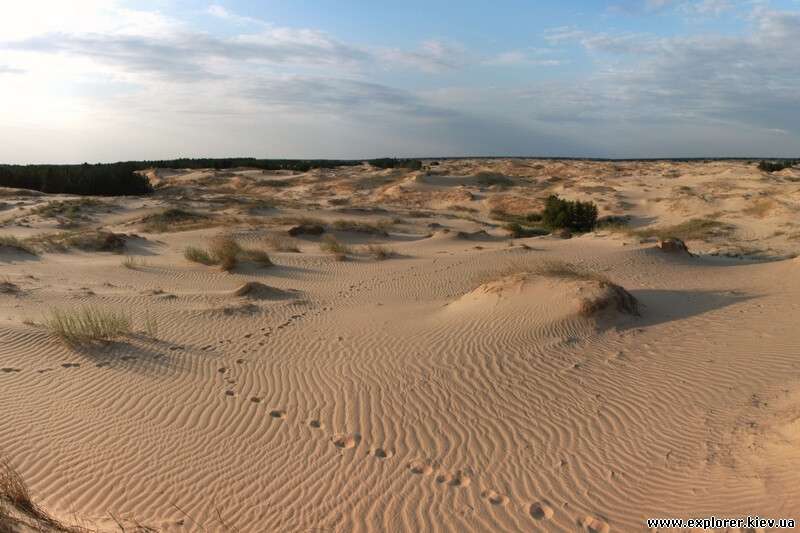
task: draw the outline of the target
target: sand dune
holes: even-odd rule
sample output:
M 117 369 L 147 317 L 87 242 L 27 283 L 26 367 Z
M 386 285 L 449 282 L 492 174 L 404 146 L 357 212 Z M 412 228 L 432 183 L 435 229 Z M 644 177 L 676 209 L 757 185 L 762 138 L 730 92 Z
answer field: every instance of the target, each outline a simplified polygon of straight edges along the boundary
M 26 481 L 36 502 L 61 521 L 106 531 L 133 530 L 136 522 L 161 531 L 642 531 L 647 517 L 794 516 L 800 508 L 800 333 L 800 269 L 796 260 L 800 179 L 797 169 L 766 176 L 744 163 L 606 163 L 500 159 L 443 161 L 429 173 L 357 167 L 276 175 L 254 171 L 152 171 L 161 186 L 150 199 L 118 198 L 112 212 L 90 211 L 70 231 L 98 229 L 140 236 L 126 240 L 126 255 L 78 249 L 26 253 L 0 246 L 0 450 Z M 548 193 L 598 202 L 602 215 L 631 215 L 629 229 L 609 227 L 564 240 L 549 236 L 511 239 L 498 217 L 536 211 Z M 70 346 L 43 326 L 50 309 L 88 306 L 128 313 L 132 332 L 113 341 Z M 185 246 L 205 247 L 220 232 L 269 254 L 272 267 L 244 262 L 229 272 L 184 258 Z M 49 231 L 53 221 L 31 212 L 53 198 L 5 190 L 4 199 L 23 203 L 5 218 L 0 235 L 23 238 Z M 320 224 L 349 248 L 344 261 L 319 248 L 322 235 L 299 235 L 291 243 L 299 251 L 275 251 L 273 238 L 302 222 Z M 664 253 L 643 230 L 680 225 L 689 218 L 711 218 L 723 225 L 678 228 L 693 255 Z M 169 207 L 209 216 L 207 224 L 150 231 L 139 220 Z M 380 261 L 364 248 L 372 243 L 396 252 Z M 566 264 L 581 275 L 554 275 L 552 266 Z M 506 185 L 487 184 L 486 175 L 509 177 Z

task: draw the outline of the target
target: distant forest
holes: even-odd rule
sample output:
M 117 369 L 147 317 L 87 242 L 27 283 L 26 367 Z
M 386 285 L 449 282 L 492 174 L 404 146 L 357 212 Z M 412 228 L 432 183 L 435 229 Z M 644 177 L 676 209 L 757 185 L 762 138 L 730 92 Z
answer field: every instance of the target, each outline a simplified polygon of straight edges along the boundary
M 181 158 L 170 160 L 133 161 L 128 162 L 70 165 L 39 164 L 35 165 L 0 165 L 0 186 L 35 190 L 47 193 L 111 196 L 120 195 L 138 195 L 150 193 L 153 189 L 147 178 L 138 172 L 151 168 L 226 169 L 242 167 L 270 170 L 290 170 L 303 172 L 316 168 L 332 168 L 340 166 L 352 166 L 362 164 L 362 160 L 305 160 L 238 158 Z M 379 168 L 403 167 L 420 169 L 422 165 L 419 160 L 383 158 L 367 161 Z

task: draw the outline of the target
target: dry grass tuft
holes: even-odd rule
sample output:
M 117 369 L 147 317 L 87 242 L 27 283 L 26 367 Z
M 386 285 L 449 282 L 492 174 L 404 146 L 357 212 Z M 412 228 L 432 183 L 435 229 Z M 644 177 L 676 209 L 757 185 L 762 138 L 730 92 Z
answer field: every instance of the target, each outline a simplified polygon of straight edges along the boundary
M 14 236 L 0 236 L 0 251 L 3 251 L 4 248 L 19 252 L 26 253 L 32 255 L 38 255 L 36 249 L 26 240 L 22 240 Z
M 326 235 L 320 244 L 320 249 L 324 252 L 334 255 L 337 260 L 342 261 L 346 260 L 348 255 L 352 253 L 352 250 L 346 245 L 337 240 L 333 235 Z
M 733 225 L 709 218 L 695 218 L 676 225 L 651 228 L 647 228 L 631 231 L 632 234 L 642 238 L 656 237 L 662 240 L 673 237 L 684 241 L 695 240 L 707 240 L 713 237 L 722 237 L 730 235 L 735 229 Z
M 388 220 L 381 220 L 375 223 L 372 223 L 363 221 L 346 219 L 340 219 L 333 222 L 333 228 L 339 231 L 354 232 L 388 236 L 387 230 L 392 227 L 392 221 Z
M 220 266 L 223 271 L 230 272 L 237 266 L 239 256 L 243 251 L 241 247 L 235 239 L 229 236 L 221 235 L 212 239 L 209 249 L 210 254 Z
M 143 230 L 149 233 L 161 233 L 188 230 L 208 226 L 213 219 L 208 215 L 177 208 L 170 208 L 158 213 L 145 216 L 141 220 Z
M 365 253 L 373 258 L 377 260 L 384 260 L 396 257 L 399 255 L 394 249 L 384 245 L 370 244 L 364 248 Z
M 108 341 L 131 333 L 132 322 L 130 316 L 123 312 L 108 310 L 89 306 L 76 309 L 54 309 L 45 317 L 44 324 L 53 334 L 70 343 L 78 344 L 101 341 Z
M 6 532 L 23 531 L 45 531 L 67 533 L 77 533 L 86 531 L 86 529 L 66 526 L 50 516 L 33 501 L 30 493 L 23 479 L 6 460 L 0 458 L 0 531 Z
M 124 235 L 106 231 L 92 230 L 90 231 L 65 232 L 37 235 L 26 240 L 32 247 L 40 247 L 46 251 L 57 252 L 62 252 L 74 249 L 85 251 L 103 251 L 119 253 L 125 250 L 125 239 Z
M 266 244 L 271 250 L 283 252 L 287 252 L 300 253 L 301 251 L 297 243 L 297 240 L 277 234 L 269 234 L 264 239 Z

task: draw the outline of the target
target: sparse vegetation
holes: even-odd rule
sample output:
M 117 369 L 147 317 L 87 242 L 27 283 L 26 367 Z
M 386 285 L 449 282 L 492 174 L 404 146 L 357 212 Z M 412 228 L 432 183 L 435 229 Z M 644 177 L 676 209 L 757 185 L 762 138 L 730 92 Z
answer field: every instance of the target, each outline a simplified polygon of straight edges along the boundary
M 544 224 L 551 229 L 564 228 L 568 229 L 572 231 L 581 232 L 591 231 L 594 227 L 597 221 L 598 212 L 597 207 L 594 203 L 590 202 L 573 201 L 561 199 L 556 195 L 552 195 L 547 198 L 544 211 L 542 217 Z
M 367 161 L 373 167 L 384 169 L 391 168 L 404 168 L 412 170 L 418 170 L 422 169 L 422 162 L 417 159 L 407 159 L 385 158 L 379 158 Z
M 237 266 L 240 260 L 251 261 L 263 267 L 274 265 L 266 251 L 255 248 L 246 248 L 241 246 L 235 238 L 227 235 L 219 235 L 212 239 L 207 249 L 191 246 L 184 248 L 184 257 L 190 261 L 207 265 L 219 265 L 223 271 L 230 272 Z
M 277 234 L 269 234 L 264 239 L 267 246 L 274 251 L 287 252 L 300 253 L 300 249 L 297 240 Z
M 211 218 L 209 215 L 199 213 L 178 208 L 169 208 L 162 212 L 148 215 L 142 218 L 143 230 L 150 233 L 161 233 L 171 231 L 179 231 L 198 228 L 207 225 Z
M 38 255 L 36 249 L 26 240 L 22 240 L 14 236 L 7 235 L 5 236 L 0 235 L 0 252 L 4 249 L 8 249 L 19 252 L 26 253 L 30 255 Z
M 368 255 L 377 260 L 385 260 L 393 257 L 397 257 L 397 252 L 393 249 L 387 246 L 383 245 L 374 244 L 370 244 L 365 247 L 365 251 Z
M 86 251 L 100 251 L 120 253 L 125 250 L 125 239 L 124 235 L 106 231 L 93 230 L 87 231 L 62 232 L 47 234 L 41 234 L 25 240 L 35 248 L 41 248 L 46 251 L 59 252 L 75 249 Z
M 632 234 L 642 238 L 655 237 L 663 240 L 672 237 L 680 239 L 684 241 L 695 240 L 707 240 L 713 237 L 730 235 L 734 230 L 734 226 L 714 219 L 706 218 L 695 218 L 676 225 L 640 229 L 631 232 Z
M 34 208 L 31 213 L 47 218 L 53 218 L 60 217 L 69 219 L 73 221 L 85 218 L 84 210 L 87 208 L 93 208 L 108 205 L 103 202 L 90 198 L 82 198 L 74 200 L 51 201 L 46 204 Z
M 800 164 L 800 160 L 785 160 L 769 161 L 763 160 L 758 163 L 758 169 L 767 172 L 774 172 L 778 171 L 795 166 L 795 165 Z
M 126 335 L 131 332 L 131 317 L 123 312 L 104 309 L 88 306 L 88 307 L 68 309 L 54 309 L 45 318 L 44 324 L 55 335 L 68 342 L 77 344 L 98 341 L 106 341 Z
M 216 264 L 216 260 L 211 256 L 207 250 L 193 246 L 189 246 L 184 249 L 184 257 L 188 260 L 192 262 L 200 263 L 206 265 L 212 265 Z
M 506 224 L 502 227 L 509 232 L 512 238 L 525 238 L 546 235 L 550 233 L 547 229 L 540 227 L 531 227 L 523 226 L 518 223 L 515 222 Z
M 64 525 L 49 515 L 34 502 L 27 486 L 17 471 L 4 459 L 0 459 L 0 531 L 8 532 L 23 531 L 44 531 L 68 533 L 77 533 L 85 530 Z
M 513 179 L 501 174 L 484 171 L 476 174 L 476 181 L 479 186 L 484 187 L 497 186 L 504 187 L 513 185 Z
M 123 259 L 122 263 L 121 263 L 123 267 L 131 270 L 135 270 L 142 267 L 146 266 L 146 262 L 143 259 L 128 255 Z
M 388 234 L 386 230 L 392 226 L 392 222 L 388 220 L 383 220 L 373 223 L 363 221 L 355 220 L 340 219 L 333 222 L 333 228 L 340 231 L 355 232 L 387 236 Z
M 323 252 L 331 254 L 338 260 L 341 261 L 346 260 L 348 255 L 352 253 L 350 248 L 336 239 L 333 235 L 326 235 L 320 244 L 320 248 Z

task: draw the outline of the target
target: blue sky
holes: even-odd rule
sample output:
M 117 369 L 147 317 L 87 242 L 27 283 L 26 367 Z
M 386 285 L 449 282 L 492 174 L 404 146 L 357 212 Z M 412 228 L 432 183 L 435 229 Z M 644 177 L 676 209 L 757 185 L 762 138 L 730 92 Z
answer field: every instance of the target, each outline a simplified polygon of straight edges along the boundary
M 4 3 L 0 32 L 0 162 L 73 162 L 163 158 L 183 156 L 332 157 L 514 155 L 625 157 L 778 156 L 800 153 L 800 2 L 793 0 L 671 0 L 458 2 L 420 1 L 388 2 L 333 0 L 290 1 L 100 0 L 30 0 Z

